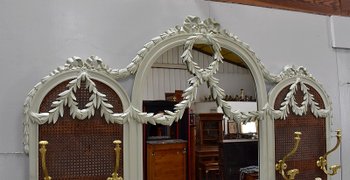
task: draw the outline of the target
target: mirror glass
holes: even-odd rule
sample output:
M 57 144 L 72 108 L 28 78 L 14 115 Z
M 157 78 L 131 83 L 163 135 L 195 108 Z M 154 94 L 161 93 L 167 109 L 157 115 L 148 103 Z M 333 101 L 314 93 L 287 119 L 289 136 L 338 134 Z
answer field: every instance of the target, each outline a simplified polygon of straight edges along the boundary
M 258 152 L 258 122 L 240 122 L 227 118 L 223 113 L 222 108 L 217 106 L 216 102 L 212 95 L 212 90 L 204 82 L 198 89 L 196 99 L 192 102 L 191 107 L 186 109 L 181 119 L 170 126 L 146 124 L 143 129 L 144 151 L 144 179 L 165 178 L 172 172 L 177 175 L 182 174 L 185 179 L 217 179 L 221 177 L 225 179 L 239 179 L 240 175 L 258 177 Z M 183 92 L 190 86 L 189 79 L 195 76 L 188 72 L 186 64 L 182 63 L 183 46 L 178 46 L 167 51 L 159 57 L 148 72 L 143 85 L 143 112 L 161 114 L 168 110 L 174 111 L 175 104 L 181 102 Z M 231 111 L 249 112 L 257 110 L 257 97 L 255 83 L 250 71 L 240 57 L 227 49 L 222 48 L 223 63 L 219 64 L 219 70 L 213 76 L 219 80 L 218 86 L 224 90 L 225 94 L 223 98 L 231 107 Z M 192 51 L 193 61 L 197 63 L 200 68 L 207 68 L 213 60 L 213 52 L 211 46 L 204 44 L 195 44 Z M 169 161 L 178 165 L 168 166 Z M 161 145 L 163 151 L 158 151 Z M 172 168 L 166 171 L 166 167 Z M 182 154 L 180 159 L 178 153 Z

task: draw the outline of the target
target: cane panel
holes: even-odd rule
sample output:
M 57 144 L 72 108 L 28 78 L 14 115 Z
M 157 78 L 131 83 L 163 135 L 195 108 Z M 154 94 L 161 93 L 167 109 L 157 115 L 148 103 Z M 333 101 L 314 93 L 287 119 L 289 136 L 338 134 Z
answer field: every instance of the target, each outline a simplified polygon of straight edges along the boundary
M 288 165 L 287 170 L 292 169 L 299 169 L 300 174 L 296 175 L 296 179 L 309 180 L 314 180 L 315 177 L 320 177 L 325 180 L 328 177 L 315 165 L 318 158 L 326 152 L 326 129 L 325 118 L 317 118 L 311 113 L 309 105 L 306 115 L 301 116 L 295 115 L 292 111 L 285 120 L 275 119 L 275 155 L 276 161 L 280 160 L 288 153 L 289 153 L 294 146 L 294 132 L 298 131 L 302 132 L 301 139 L 297 152 L 287 160 L 286 164 Z M 283 89 L 279 94 L 276 99 L 274 107 L 275 109 L 279 109 L 285 97 L 289 90 L 289 86 Z M 310 93 L 314 95 L 315 101 L 319 103 L 319 108 L 324 109 L 324 103 L 318 92 L 312 87 L 308 86 Z M 299 87 L 296 93 L 295 97 L 298 104 L 300 107 L 303 100 L 303 94 Z M 283 180 L 282 176 L 276 171 L 276 180 Z
M 49 143 L 47 147 L 47 166 L 50 176 L 56 180 L 94 180 L 105 179 L 110 176 L 114 169 L 115 163 L 115 154 L 113 140 L 118 139 L 123 140 L 123 126 L 118 124 L 107 124 L 103 116 L 101 117 L 99 108 L 97 109 L 94 116 L 89 119 L 82 120 L 74 119 L 70 116 L 69 107 L 65 107 L 64 112 L 64 116 L 59 118 L 55 124 L 44 124 L 39 126 L 39 140 L 47 140 Z M 123 112 L 122 104 L 118 95 L 108 86 L 98 81 L 94 80 L 98 90 L 106 95 L 109 103 L 113 105 L 113 112 Z M 65 91 L 68 80 L 53 88 L 45 97 L 40 106 L 40 112 L 48 112 L 52 103 L 57 97 L 59 93 Z M 77 90 L 76 95 L 79 109 L 83 109 L 88 101 L 91 94 L 88 90 L 83 88 L 86 84 L 82 83 L 81 86 L 82 88 Z M 121 151 L 120 168 L 119 174 L 123 175 L 123 154 Z M 43 174 L 39 160 L 39 179 L 43 179 Z

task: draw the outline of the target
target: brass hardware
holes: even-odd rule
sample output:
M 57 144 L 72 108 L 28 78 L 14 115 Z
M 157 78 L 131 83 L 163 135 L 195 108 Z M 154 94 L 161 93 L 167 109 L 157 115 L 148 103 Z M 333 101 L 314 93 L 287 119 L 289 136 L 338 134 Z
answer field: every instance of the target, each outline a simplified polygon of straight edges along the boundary
M 116 163 L 114 171 L 112 174 L 112 177 L 108 177 L 107 180 L 122 180 L 124 179 L 120 176 L 119 176 L 118 172 L 120 159 L 120 153 L 121 149 L 120 144 L 123 143 L 119 140 L 116 140 L 112 142 L 117 145 L 116 146 L 114 149 L 116 153 Z
M 334 151 L 340 146 L 341 140 L 341 130 L 337 130 L 337 136 L 336 134 L 337 139 L 337 143 L 335 147 L 329 151 L 324 154 L 324 155 L 319 157 L 319 159 L 316 164 L 318 165 L 316 166 L 321 168 L 320 169 L 324 171 L 325 174 L 329 175 L 333 175 L 337 174 L 337 171 L 342 167 L 339 165 L 334 165 L 330 166 L 330 171 L 327 167 L 327 156 Z
M 42 167 L 44 175 L 44 180 L 51 180 L 51 178 L 48 174 L 48 172 L 46 164 L 46 150 L 47 152 L 46 146 L 48 143 L 48 141 L 41 141 L 39 142 L 40 146 L 40 149 L 39 149 L 41 156 Z
M 285 180 L 293 180 L 295 179 L 295 175 L 299 173 L 299 170 L 297 169 L 288 170 L 286 176 L 285 171 L 287 168 L 287 164 L 285 163 L 288 158 L 294 154 L 297 150 L 301 139 L 300 137 L 302 133 L 300 132 L 294 132 L 295 138 L 294 136 L 295 142 L 294 147 L 287 155 L 282 158 L 284 159 L 277 161 L 279 162 L 275 165 L 276 171 L 277 171 L 282 175 Z

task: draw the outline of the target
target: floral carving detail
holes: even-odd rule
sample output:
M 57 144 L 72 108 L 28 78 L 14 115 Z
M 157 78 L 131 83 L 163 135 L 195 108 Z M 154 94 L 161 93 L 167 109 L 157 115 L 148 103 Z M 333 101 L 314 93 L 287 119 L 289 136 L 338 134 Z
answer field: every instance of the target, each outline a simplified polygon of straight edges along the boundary
M 105 118 L 107 122 L 118 123 L 124 123 L 131 119 L 124 113 L 113 113 L 111 109 L 113 106 L 108 103 L 106 96 L 98 91 L 95 84 L 91 79 L 87 71 L 94 71 L 107 74 L 105 75 L 113 76 L 115 72 L 102 62 L 101 58 L 94 56 L 90 57 L 85 61 L 78 57 L 74 56 L 66 61 L 65 65 L 57 68 L 35 85 L 33 89 L 28 94 L 24 104 L 24 112 L 25 116 L 23 124 L 24 126 L 24 150 L 27 154 L 29 151 L 29 127 L 30 121 L 40 124 L 47 123 L 55 123 L 59 116 L 63 116 L 63 106 L 69 105 L 70 109 L 70 113 L 73 118 L 82 119 L 89 118 L 94 115 L 96 109 L 101 108 L 101 113 Z M 31 106 L 33 98 L 39 89 L 43 87 L 47 81 L 52 80 L 57 75 L 64 72 L 75 70 L 82 71 L 79 75 L 67 85 L 68 89 L 65 91 L 60 93 L 58 98 L 52 103 L 52 108 L 49 112 L 37 113 L 31 111 Z M 86 86 L 92 94 L 87 104 L 85 109 L 78 109 L 75 95 L 76 89 L 80 88 L 81 81 L 86 81 Z
M 315 80 L 312 76 L 307 70 L 307 69 L 301 66 L 297 67 L 293 66 L 285 66 L 283 71 L 278 75 L 274 75 L 269 73 L 265 68 L 261 66 L 262 70 L 263 68 L 264 77 L 271 82 L 273 82 L 277 83 L 283 80 L 284 79 L 292 77 L 306 77 Z M 261 62 L 260 65 L 262 65 Z
M 48 123 L 56 123 L 60 115 L 62 118 L 64 114 L 64 106 L 68 106 L 70 109 L 70 114 L 74 120 L 76 118 L 82 120 L 91 118 L 95 114 L 95 110 L 100 108 L 100 112 L 107 122 L 111 122 L 124 123 L 124 119 L 121 118 L 121 114 L 115 113 L 114 114 L 112 110 L 113 106 L 109 104 L 106 95 L 98 91 L 94 82 L 92 81 L 87 72 L 84 71 L 78 75 L 76 79 L 74 79 L 68 83 L 67 87 L 68 89 L 60 93 L 55 101 L 52 102 L 51 109 L 47 112 L 41 113 L 37 113 L 31 112 L 30 117 L 34 122 L 39 124 Z M 78 108 L 78 102 L 76 102 L 75 92 L 81 88 L 89 89 L 87 90 L 92 94 L 89 98 L 89 102 L 84 106 L 87 108 L 81 109 Z M 82 82 L 85 82 L 85 87 L 81 87 Z
M 315 101 L 314 96 L 314 95 L 309 92 L 309 88 L 302 82 L 300 78 L 297 78 L 295 82 L 289 87 L 289 91 L 286 95 L 283 102 L 281 103 L 281 107 L 277 110 L 273 110 L 273 115 L 274 119 L 281 119 L 285 120 L 288 115 L 290 112 L 290 106 L 292 109 L 293 113 L 300 116 L 305 115 L 308 109 L 308 105 L 309 107 L 310 105 L 311 111 L 316 118 L 321 117 L 325 117 L 329 116 L 330 112 L 330 109 L 320 109 L 319 104 Z M 297 90 L 297 88 L 300 83 L 300 88 L 303 93 L 303 102 L 301 102 L 301 106 L 298 106 L 297 102 L 295 100 L 295 96 L 294 96 Z

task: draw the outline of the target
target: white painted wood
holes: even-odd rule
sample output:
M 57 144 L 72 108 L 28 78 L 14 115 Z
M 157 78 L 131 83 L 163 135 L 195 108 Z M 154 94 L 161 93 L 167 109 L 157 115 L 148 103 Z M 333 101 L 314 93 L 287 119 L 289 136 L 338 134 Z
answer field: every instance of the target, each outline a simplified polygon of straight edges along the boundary
M 330 16 L 330 27 L 332 42 L 332 46 L 335 48 L 343 48 L 350 49 L 350 38 L 349 34 L 350 30 L 350 17 L 336 16 Z

